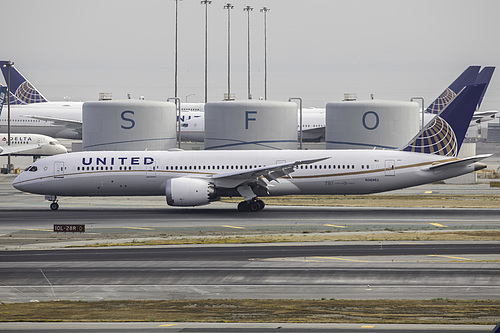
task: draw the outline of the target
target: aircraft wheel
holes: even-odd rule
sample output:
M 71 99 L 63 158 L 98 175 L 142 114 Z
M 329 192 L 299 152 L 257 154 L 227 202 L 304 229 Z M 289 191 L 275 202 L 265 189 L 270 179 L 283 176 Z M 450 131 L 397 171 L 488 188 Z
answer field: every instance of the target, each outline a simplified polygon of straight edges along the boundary
M 250 207 L 249 203 L 247 201 L 243 201 L 238 204 L 238 211 L 242 212 L 246 212 L 249 211 Z
M 264 209 L 265 205 L 264 201 L 263 201 L 259 199 L 255 201 L 259 204 L 259 210 L 260 210 Z
M 256 201 L 254 201 L 250 203 L 250 211 L 255 212 L 260 210 L 261 209 L 261 205 Z
M 54 202 L 50 204 L 51 211 L 52 210 L 57 210 L 59 208 L 59 204 L 56 202 Z

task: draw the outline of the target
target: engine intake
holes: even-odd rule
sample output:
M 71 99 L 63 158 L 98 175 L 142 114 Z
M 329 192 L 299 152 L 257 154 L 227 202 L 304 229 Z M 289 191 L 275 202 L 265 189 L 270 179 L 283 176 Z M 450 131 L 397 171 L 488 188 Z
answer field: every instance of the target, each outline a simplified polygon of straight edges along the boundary
M 215 199 L 215 188 L 214 184 L 205 179 L 195 178 L 175 178 L 167 180 L 166 186 L 166 196 L 167 204 L 171 206 L 199 206 L 208 204 Z

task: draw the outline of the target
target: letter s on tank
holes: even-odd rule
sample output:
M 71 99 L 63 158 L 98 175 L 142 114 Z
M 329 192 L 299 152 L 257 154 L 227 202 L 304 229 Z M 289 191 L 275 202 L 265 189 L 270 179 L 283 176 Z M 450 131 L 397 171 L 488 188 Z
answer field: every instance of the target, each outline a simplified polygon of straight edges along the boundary
M 134 126 L 135 128 L 135 122 L 133 119 L 129 118 L 127 118 L 127 114 L 129 114 L 134 115 L 134 111 L 126 110 L 121 113 L 121 119 L 125 121 L 125 122 L 129 122 L 131 123 L 127 126 L 121 125 L 121 128 L 124 129 L 132 129 Z

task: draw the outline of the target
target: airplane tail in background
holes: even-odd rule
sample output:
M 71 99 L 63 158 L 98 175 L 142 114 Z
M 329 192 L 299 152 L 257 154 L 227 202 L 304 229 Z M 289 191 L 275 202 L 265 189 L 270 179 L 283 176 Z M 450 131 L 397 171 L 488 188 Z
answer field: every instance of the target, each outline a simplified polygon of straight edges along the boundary
M 438 98 L 431 103 L 426 109 L 425 112 L 428 113 L 437 114 L 445 108 L 457 95 L 464 87 L 477 83 L 476 80 L 481 66 L 469 66 L 458 78 L 449 85 L 447 89 L 440 94 Z
M 432 121 L 428 124 L 401 150 L 405 151 L 432 154 L 454 157 L 457 156 L 474 113 L 485 88 L 485 83 L 468 86 L 461 91 L 444 110 L 434 117 Z
M 484 67 L 478 75 L 476 79 L 475 84 L 485 84 L 485 86 L 479 101 L 477 107 L 476 111 L 479 110 L 481 104 L 484 96 L 488 87 L 490 81 L 492 77 L 495 67 Z
M 10 103 L 13 105 L 20 105 L 36 103 L 45 102 L 49 101 L 20 73 L 13 65 L 10 70 Z M 2 70 L 6 84 L 8 80 L 8 69 L 5 65 L 8 61 L 0 61 L 0 66 Z
M 6 100 L 7 91 L 7 87 L 5 86 L 0 86 L 0 115 L 1 115 L 4 103 Z

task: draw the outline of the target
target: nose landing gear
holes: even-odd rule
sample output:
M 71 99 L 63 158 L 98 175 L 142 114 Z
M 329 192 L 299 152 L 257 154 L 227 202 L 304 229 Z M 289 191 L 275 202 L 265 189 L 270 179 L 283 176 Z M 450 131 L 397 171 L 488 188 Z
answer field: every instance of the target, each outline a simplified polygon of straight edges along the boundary
M 57 196 L 53 195 L 47 195 L 46 194 L 45 199 L 53 202 L 50 205 L 50 209 L 53 210 L 57 210 L 59 207 L 59 205 L 57 201 Z
M 265 203 L 262 200 L 253 198 L 255 199 L 253 199 L 248 201 L 243 201 L 238 204 L 238 211 L 243 212 L 249 212 L 247 211 L 255 212 L 261 210 L 265 207 Z

